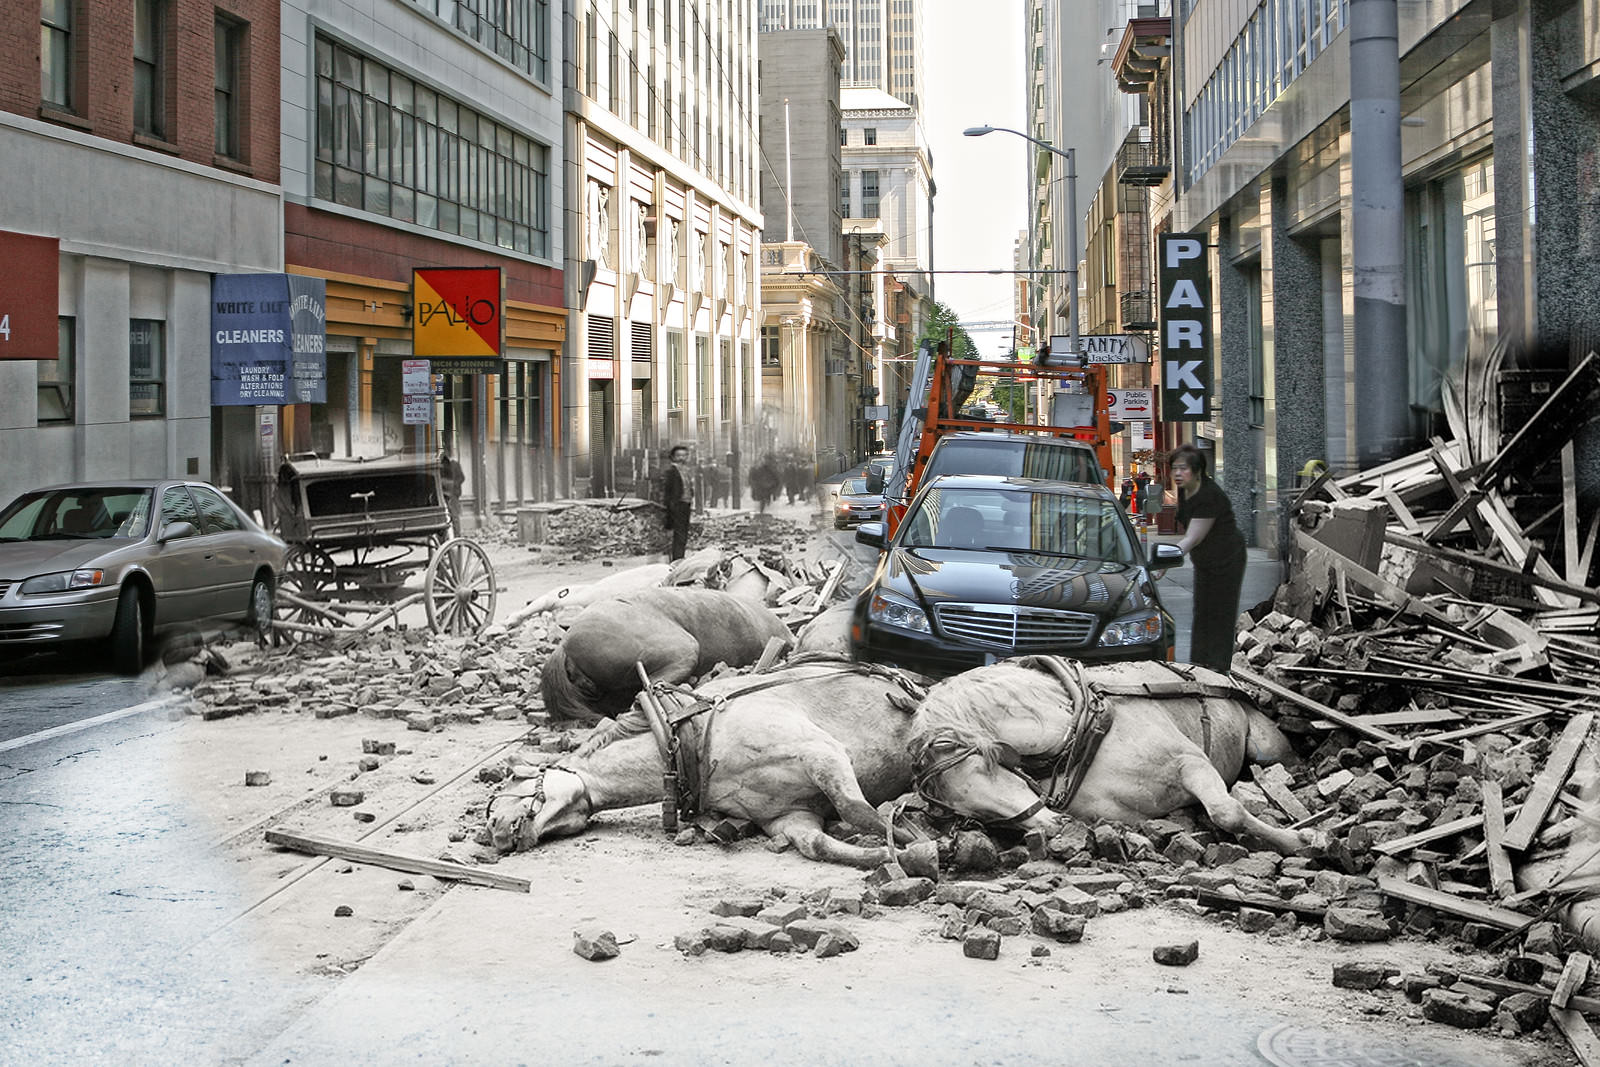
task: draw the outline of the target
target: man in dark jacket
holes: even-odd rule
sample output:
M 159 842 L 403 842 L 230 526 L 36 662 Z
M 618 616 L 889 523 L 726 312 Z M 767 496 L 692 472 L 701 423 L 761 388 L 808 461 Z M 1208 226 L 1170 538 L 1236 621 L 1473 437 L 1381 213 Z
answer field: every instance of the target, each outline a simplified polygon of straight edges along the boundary
M 462 530 L 460 500 L 465 478 L 464 471 L 460 464 L 451 457 L 447 449 L 441 448 L 439 455 L 439 477 L 441 489 L 450 519 L 452 536 L 462 536 Z
M 665 510 L 664 525 L 671 533 L 671 546 L 668 559 L 674 561 L 682 559 L 685 553 L 692 510 L 692 483 L 688 466 L 688 447 L 681 445 L 671 447 L 669 454 L 670 464 L 665 471 L 663 480 L 662 503 Z

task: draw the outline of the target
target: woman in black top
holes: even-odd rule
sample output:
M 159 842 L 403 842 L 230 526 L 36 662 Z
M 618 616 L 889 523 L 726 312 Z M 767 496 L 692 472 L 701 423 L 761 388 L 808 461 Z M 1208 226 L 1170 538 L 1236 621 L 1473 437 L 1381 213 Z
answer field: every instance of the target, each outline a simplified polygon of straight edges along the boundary
M 1175 449 L 1168 460 L 1179 498 L 1176 519 L 1184 534 L 1178 546 L 1189 557 L 1194 569 L 1194 601 L 1190 655 L 1190 662 L 1226 672 L 1231 662 L 1240 595 L 1246 562 L 1246 544 L 1236 525 L 1230 501 L 1207 472 L 1206 454 L 1190 443 Z

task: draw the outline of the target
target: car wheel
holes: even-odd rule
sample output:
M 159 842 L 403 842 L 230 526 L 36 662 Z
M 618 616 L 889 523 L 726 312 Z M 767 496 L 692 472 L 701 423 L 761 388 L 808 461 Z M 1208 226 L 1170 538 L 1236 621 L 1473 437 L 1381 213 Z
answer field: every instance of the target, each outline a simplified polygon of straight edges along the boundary
M 270 638 L 273 624 L 275 611 L 273 590 L 270 582 L 265 577 L 257 577 L 251 588 L 247 623 L 259 642 L 264 643 Z
M 113 665 L 118 672 L 125 674 L 138 674 L 144 666 L 145 648 L 145 631 L 142 605 L 138 589 L 130 585 L 123 588 L 120 595 L 111 637 L 111 646 Z

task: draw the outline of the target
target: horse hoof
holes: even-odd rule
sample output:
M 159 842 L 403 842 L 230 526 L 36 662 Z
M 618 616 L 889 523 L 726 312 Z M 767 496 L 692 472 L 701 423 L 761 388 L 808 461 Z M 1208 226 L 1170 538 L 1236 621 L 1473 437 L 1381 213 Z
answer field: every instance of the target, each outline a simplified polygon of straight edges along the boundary
M 939 879 L 938 847 L 936 842 L 930 840 L 916 842 L 898 851 L 897 857 L 900 865 L 907 875 L 914 877 L 924 877 L 935 881 Z

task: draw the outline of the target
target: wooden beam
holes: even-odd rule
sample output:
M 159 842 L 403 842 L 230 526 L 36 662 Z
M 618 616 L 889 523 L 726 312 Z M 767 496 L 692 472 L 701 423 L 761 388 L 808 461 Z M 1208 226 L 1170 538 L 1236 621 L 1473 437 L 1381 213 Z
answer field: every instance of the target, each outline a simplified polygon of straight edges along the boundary
M 1491 891 L 1501 900 L 1516 892 L 1512 866 L 1503 844 L 1505 829 L 1505 814 L 1501 782 L 1486 778 L 1482 784 L 1485 849 L 1488 865 Z
M 1445 457 L 1445 444 L 1440 438 L 1434 438 L 1433 446 L 1429 451 L 1429 457 L 1444 480 L 1456 501 L 1444 518 L 1426 535 L 1426 540 L 1432 541 L 1449 533 L 1462 517 L 1466 518 L 1480 547 L 1487 548 L 1492 539 L 1477 506 L 1482 494 L 1476 487 L 1468 488 L 1464 486 L 1457 472 Z
M 1414 613 L 1454 629 L 1455 623 L 1448 615 L 1422 600 L 1411 596 L 1406 591 L 1314 539 L 1302 529 L 1294 530 L 1298 546 L 1306 553 L 1308 564 L 1324 562 L 1342 573 L 1356 584 L 1386 597 L 1389 602 L 1405 611 Z M 1386 535 L 1386 539 L 1393 540 L 1392 535 Z M 1432 546 L 1425 546 L 1426 550 L 1432 551 Z
M 1398 736 L 1384 729 L 1363 723 L 1355 718 L 1292 691 L 1244 668 L 1234 666 L 1231 673 L 1241 680 L 1264 689 L 1276 696 L 1314 714 L 1348 728 L 1361 735 L 1384 744 L 1399 745 L 1405 743 Z
M 1573 1052 L 1584 1067 L 1600 1067 L 1600 1042 L 1590 1025 L 1579 1012 L 1568 1008 L 1552 1008 L 1548 1014 L 1566 1039 Z
M 1480 814 L 1449 821 L 1404 837 L 1393 839 L 1373 846 L 1373 851 L 1383 855 L 1395 856 L 1414 848 L 1448 837 L 1480 828 L 1484 822 L 1484 816 Z
M 1464 972 L 1459 975 L 1459 980 L 1481 988 L 1505 994 L 1516 993 L 1532 993 L 1548 1001 L 1552 990 L 1542 986 L 1518 982 L 1503 977 Z M 1585 1012 L 1600 1012 L 1600 998 L 1574 995 L 1568 999 L 1568 1009 Z
M 525 893 L 531 892 L 531 881 L 460 864 L 393 852 L 358 843 L 280 830 L 267 830 L 264 839 L 269 843 L 303 853 L 333 857 L 384 868 Z
M 1505 929 L 1520 930 L 1536 920 L 1536 916 L 1532 916 L 1494 905 L 1464 899 L 1450 893 L 1413 884 L 1391 876 L 1380 876 L 1378 887 L 1380 893 L 1394 898 L 1429 907 L 1437 911 Z
M 1523 579 L 1530 585 L 1542 587 L 1593 603 L 1600 602 L 1600 590 L 1571 583 L 1559 578 L 1549 578 L 1539 573 L 1524 574 L 1519 566 L 1512 566 L 1489 559 L 1483 556 L 1429 543 L 1423 540 L 1390 530 L 1386 534 L 1386 540 L 1391 544 L 1433 554 L 1446 561 L 1457 562 L 1495 574 Z
M 1401 497 L 1391 488 L 1385 487 L 1382 491 L 1381 496 L 1389 505 L 1393 514 L 1406 533 L 1412 535 L 1417 535 L 1423 532 L 1422 526 L 1413 515 Z
M 1574 717 L 1567 724 L 1541 772 L 1526 796 L 1521 810 L 1507 830 L 1504 841 L 1505 847 L 1517 851 L 1526 850 L 1532 842 L 1556 797 L 1564 786 L 1584 740 L 1593 725 L 1593 713 L 1584 713 Z
M 1556 1008 L 1568 1008 L 1570 999 L 1587 981 L 1591 960 L 1587 954 L 1582 952 L 1573 952 L 1569 956 L 1551 994 L 1551 1005 Z
M 1272 802 L 1285 814 L 1297 821 L 1309 818 L 1311 813 L 1292 792 L 1287 783 L 1288 773 L 1281 764 L 1273 764 L 1265 766 L 1258 765 L 1253 768 L 1253 776 L 1255 783 Z

